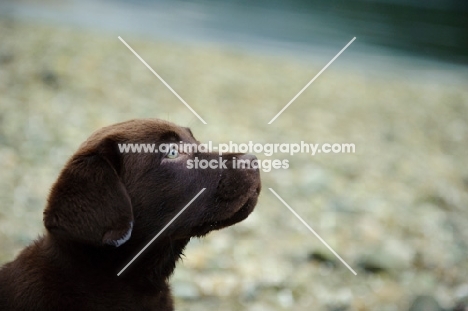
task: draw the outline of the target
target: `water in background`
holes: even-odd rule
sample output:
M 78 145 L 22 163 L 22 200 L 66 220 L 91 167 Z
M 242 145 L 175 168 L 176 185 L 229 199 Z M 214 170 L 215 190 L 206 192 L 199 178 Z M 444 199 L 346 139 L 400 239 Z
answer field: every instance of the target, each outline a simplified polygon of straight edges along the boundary
M 238 1 L 190 0 L 121 0 L 113 1 L 107 0 L 25 1 L 7 1 L 0 2 L 0 14 L 26 19 L 40 19 L 52 22 L 63 22 L 80 26 L 147 35 L 162 39 L 203 43 L 215 42 L 253 49 L 259 49 L 263 52 L 282 51 L 306 54 L 314 54 L 320 49 L 338 49 L 355 36 L 359 38 L 360 45 L 352 50 L 361 48 L 361 52 L 377 50 L 391 54 L 402 54 L 460 64 L 468 64 L 468 2 L 463 0 L 436 0 L 426 1 L 408 0 L 332 0 L 328 1 L 306 0 L 281 1 L 277 0 Z

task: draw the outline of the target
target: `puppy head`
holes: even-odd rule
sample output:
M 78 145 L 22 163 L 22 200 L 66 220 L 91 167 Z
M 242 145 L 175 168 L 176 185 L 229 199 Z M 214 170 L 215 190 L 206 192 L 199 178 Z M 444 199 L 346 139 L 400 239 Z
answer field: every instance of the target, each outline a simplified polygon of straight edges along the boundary
M 156 149 L 160 144 L 198 143 L 189 130 L 161 120 L 153 119 L 128 121 L 110 126 L 97 131 L 84 143 L 68 162 L 51 190 L 49 201 L 44 213 L 44 223 L 50 234 L 60 238 L 98 246 L 105 245 L 119 246 L 129 239 L 138 242 L 152 237 L 162 229 L 202 188 L 207 188 L 164 232 L 159 239 L 169 238 L 174 239 L 205 235 L 210 231 L 229 226 L 246 218 L 254 208 L 260 189 L 259 170 L 249 169 L 232 169 L 232 159 L 247 156 L 235 154 L 223 155 L 222 160 L 226 160 L 227 168 L 207 169 L 188 169 L 187 162 L 196 158 L 209 160 L 214 159 L 220 160 L 218 154 L 202 153 L 186 153 L 176 148 L 167 153 L 155 152 L 121 152 L 118 144 L 154 144 Z
M 202 188 L 207 188 L 204 192 L 192 202 L 188 208 L 159 236 L 158 241 L 165 238 L 176 239 L 185 239 L 195 236 L 202 236 L 211 231 L 223 228 L 244 220 L 254 210 L 261 187 L 259 169 L 240 169 L 234 168 L 233 161 L 240 159 L 249 160 L 255 160 L 255 156 L 240 154 L 225 154 L 221 156 L 217 153 L 186 151 L 180 143 L 186 144 L 199 144 L 190 130 L 167 122 L 151 120 L 138 120 L 128 122 L 141 130 L 132 138 L 132 142 L 143 142 L 148 143 L 148 138 L 157 145 L 162 144 L 168 145 L 172 143 L 174 147 L 169 153 L 149 153 L 124 154 L 124 160 L 122 178 L 132 201 L 135 221 L 135 226 L 132 238 L 141 240 L 157 235 Z M 226 166 L 204 169 L 189 168 L 189 161 L 197 160 L 215 161 L 219 164 L 224 161 Z M 144 129 L 149 129 L 148 133 L 143 134 Z

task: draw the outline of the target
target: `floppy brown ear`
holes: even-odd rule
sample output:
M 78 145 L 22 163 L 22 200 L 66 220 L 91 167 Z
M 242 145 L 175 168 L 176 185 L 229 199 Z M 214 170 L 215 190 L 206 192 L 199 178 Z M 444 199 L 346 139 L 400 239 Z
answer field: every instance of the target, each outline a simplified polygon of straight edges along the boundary
M 47 206 L 44 212 L 44 224 L 48 231 L 53 235 L 59 238 L 76 241 L 97 246 L 105 244 L 119 246 L 127 241 L 130 237 L 133 226 L 133 213 L 130 199 L 124 186 L 119 177 L 120 165 L 120 157 L 113 142 L 108 138 L 94 146 L 84 145 L 79 150 L 68 162 L 60 174 L 59 178 L 53 186 L 50 193 Z

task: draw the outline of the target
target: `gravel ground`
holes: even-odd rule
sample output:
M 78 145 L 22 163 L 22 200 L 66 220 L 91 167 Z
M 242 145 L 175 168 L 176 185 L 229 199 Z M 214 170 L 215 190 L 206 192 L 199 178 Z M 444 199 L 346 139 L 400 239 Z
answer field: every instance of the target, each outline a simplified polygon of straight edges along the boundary
M 245 222 L 191 243 L 172 280 L 178 310 L 344 310 L 407 310 L 416 296 L 426 294 L 447 310 L 468 297 L 468 208 L 468 168 L 466 164 L 468 135 L 468 77 L 443 70 L 427 72 L 416 69 L 412 75 L 387 75 L 372 71 L 353 72 L 344 65 L 334 65 L 323 75 L 272 125 L 265 124 L 324 66 L 275 57 L 268 58 L 220 49 L 163 42 L 149 42 L 126 35 L 127 42 L 209 123 L 205 126 L 161 84 L 115 36 L 0 19 L 0 236 L 0 263 L 8 261 L 42 232 L 42 211 L 50 187 L 67 158 L 92 131 L 105 125 L 133 118 L 158 117 L 190 127 L 200 141 L 271 142 L 356 143 L 356 154 L 276 155 L 290 161 L 290 168 L 262 174 L 264 189 L 255 212 Z M 268 191 L 270 186 L 293 208 L 357 271 L 356 277 L 339 261 Z

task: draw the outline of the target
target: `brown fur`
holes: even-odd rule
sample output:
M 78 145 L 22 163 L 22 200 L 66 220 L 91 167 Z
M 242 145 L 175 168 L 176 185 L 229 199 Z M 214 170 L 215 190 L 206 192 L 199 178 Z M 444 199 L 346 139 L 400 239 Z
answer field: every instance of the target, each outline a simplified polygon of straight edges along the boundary
M 226 227 L 245 219 L 254 208 L 260 189 L 259 170 L 247 169 L 215 169 L 199 170 L 186 168 L 186 160 L 194 157 L 211 159 L 218 158 L 218 154 L 181 154 L 177 159 L 170 159 L 159 153 L 134 153 L 120 154 L 117 143 L 130 143 L 197 142 L 188 129 L 157 119 L 127 121 L 100 129 L 81 145 L 65 166 L 51 190 L 44 213 L 45 235 L 23 250 L 17 258 L 0 269 L 0 310 L 152 310 L 171 311 L 173 307 L 168 281 L 183 250 L 192 236 L 200 237 L 211 231 Z M 120 277 L 116 275 L 202 188 L 208 188 L 154 242 Z M 130 229 L 132 237 L 122 245 L 117 247 L 112 242 L 122 238 Z M 233 157 L 250 157 L 236 154 L 229 154 L 222 157 L 231 161 Z

